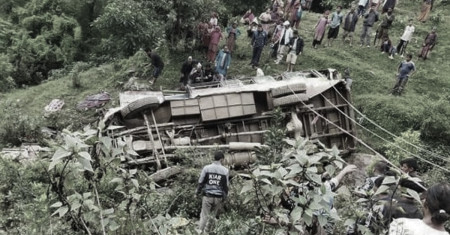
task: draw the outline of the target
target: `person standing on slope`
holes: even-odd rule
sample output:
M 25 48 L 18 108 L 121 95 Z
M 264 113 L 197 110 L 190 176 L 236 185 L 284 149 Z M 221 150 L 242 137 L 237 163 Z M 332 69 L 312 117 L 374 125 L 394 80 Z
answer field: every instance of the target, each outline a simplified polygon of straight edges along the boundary
M 222 165 L 224 158 L 224 154 L 219 151 L 214 154 L 214 162 L 204 167 L 199 178 L 198 185 L 196 192 L 198 195 L 202 194 L 202 207 L 200 217 L 200 221 L 198 229 L 201 234 L 207 229 L 210 218 L 214 218 L 221 209 L 226 198 L 228 193 L 229 175 L 229 170 Z

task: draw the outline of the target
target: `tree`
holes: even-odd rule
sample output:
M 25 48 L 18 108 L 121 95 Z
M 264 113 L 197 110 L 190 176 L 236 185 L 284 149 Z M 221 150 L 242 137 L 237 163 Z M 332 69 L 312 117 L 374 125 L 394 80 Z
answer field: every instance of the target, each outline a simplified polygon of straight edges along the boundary
M 2 92 L 6 91 L 15 87 L 15 82 L 11 75 L 14 69 L 12 64 L 10 62 L 9 64 L 9 59 L 7 55 L 2 53 L 1 55 L 0 53 L 0 92 Z
M 150 46 L 160 38 L 165 38 L 165 34 L 164 29 L 168 21 L 160 16 L 163 12 L 168 5 L 159 1 L 150 2 L 134 0 L 130 1 L 126 0 L 112 0 L 105 6 L 104 13 L 95 20 L 92 25 L 100 32 L 102 41 L 100 45 L 103 51 L 107 51 L 109 55 L 124 55 L 128 56 L 134 54 L 138 49 Z
M 64 64 L 69 64 L 73 62 L 79 51 L 79 45 L 81 42 L 81 28 L 75 19 L 71 16 L 65 15 L 58 0 L 33 0 L 26 3 L 23 8 L 19 7 L 15 8 L 11 16 L 13 22 L 17 21 L 18 24 L 13 33 L 9 30 L 2 34 L 5 42 L 3 46 L 7 48 L 9 59 L 14 66 L 14 70 L 11 75 L 17 85 L 32 85 L 37 84 L 43 80 L 47 79 L 49 72 L 53 69 L 62 68 Z

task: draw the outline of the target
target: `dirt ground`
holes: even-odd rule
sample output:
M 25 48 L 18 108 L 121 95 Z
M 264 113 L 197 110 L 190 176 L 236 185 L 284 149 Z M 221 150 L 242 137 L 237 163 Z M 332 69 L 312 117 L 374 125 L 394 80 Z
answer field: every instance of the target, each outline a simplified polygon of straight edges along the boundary
M 354 185 L 356 186 L 361 185 L 365 182 L 364 181 L 368 176 L 367 168 L 375 161 L 377 160 L 376 156 L 374 155 L 362 153 L 353 153 L 347 158 L 347 162 L 350 164 L 354 164 L 358 167 L 357 171 L 351 173 L 350 177 L 347 177 L 346 182 L 350 185 Z

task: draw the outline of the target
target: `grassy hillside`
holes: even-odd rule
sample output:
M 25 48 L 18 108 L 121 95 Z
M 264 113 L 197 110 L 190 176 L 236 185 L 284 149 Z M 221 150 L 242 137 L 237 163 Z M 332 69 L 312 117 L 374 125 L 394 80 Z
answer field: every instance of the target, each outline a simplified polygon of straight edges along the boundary
M 367 115 L 388 129 L 398 133 L 410 129 L 421 130 L 422 137 L 430 141 L 436 132 L 427 133 L 427 128 L 435 128 L 443 125 L 441 138 L 448 139 L 450 135 L 450 124 L 446 117 L 450 110 L 448 103 L 448 93 L 450 82 L 447 76 L 450 72 L 450 67 L 446 62 L 446 55 L 450 53 L 450 46 L 447 41 L 450 28 L 444 16 L 450 14 L 450 9 L 437 5 L 430 17 L 434 19 L 424 23 L 414 22 L 416 29 L 412 41 L 408 46 L 408 51 L 414 54 L 413 60 L 416 64 L 417 72 L 409 81 L 405 94 L 400 97 L 388 95 L 395 81 L 396 68 L 401 60 L 398 56 L 391 60 L 377 48 L 359 47 L 359 37 L 362 21 L 360 20 L 356 29 L 354 47 L 343 44 L 340 38 L 330 47 L 312 48 L 313 28 L 319 16 L 315 13 L 305 13 L 298 32 L 305 40 L 304 52 L 298 59 L 297 70 L 309 69 L 336 68 L 342 70 L 348 67 L 354 80 L 353 93 L 354 103 Z M 32 117 L 36 122 L 32 129 L 41 124 L 61 128 L 70 125 L 74 128 L 78 128 L 96 119 L 96 113 L 92 111 L 76 111 L 76 104 L 88 95 L 106 91 L 112 95 L 112 100 L 107 106 L 118 106 L 118 94 L 121 88 L 120 82 L 126 82 L 130 76 L 129 69 L 141 69 L 143 63 L 149 63 L 141 52 L 131 58 L 99 66 L 85 65 L 82 70 L 69 67 L 54 75 L 52 79 L 37 86 L 18 89 L 5 94 L 0 94 L 0 109 L 6 111 L 1 114 L 0 124 L 4 126 L 18 117 Z M 156 84 L 156 88 L 170 89 L 178 87 L 179 70 L 183 61 L 190 55 L 197 59 L 204 60 L 204 53 L 196 50 L 187 49 L 174 52 L 163 46 L 157 51 L 166 61 L 163 75 Z M 255 71 L 248 65 L 251 57 L 251 49 L 245 26 L 239 26 L 242 34 L 238 41 L 238 47 L 233 58 L 229 72 L 229 76 L 244 75 L 254 75 Z M 419 1 L 401 1 L 396 10 L 396 19 L 390 32 L 392 42 L 396 46 L 409 17 L 415 19 L 419 11 Z M 424 38 L 433 26 L 438 26 L 438 43 L 429 60 L 424 61 L 417 59 L 417 53 Z M 265 48 L 261 61 L 266 74 L 282 73 L 286 68 L 285 64 L 275 65 L 268 55 L 268 48 Z M 44 118 L 44 107 L 54 98 L 63 99 L 66 103 L 61 113 Z M 364 133 L 360 134 L 379 149 L 382 145 Z M 78 76 L 81 84 L 81 88 L 73 88 L 72 83 L 73 76 Z M 179 45 L 168 45 L 173 49 Z M 3 136 L 7 135 L 3 127 Z M 437 112 L 432 114 L 433 109 Z

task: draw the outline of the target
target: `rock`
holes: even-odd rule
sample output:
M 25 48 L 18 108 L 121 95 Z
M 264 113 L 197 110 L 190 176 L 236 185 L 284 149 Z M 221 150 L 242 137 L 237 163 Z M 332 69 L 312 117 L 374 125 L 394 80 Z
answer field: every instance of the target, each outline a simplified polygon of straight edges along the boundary
M 353 184 L 351 185 L 359 186 L 364 184 L 364 181 L 368 176 L 367 168 L 372 164 L 372 162 L 376 161 L 379 159 L 374 155 L 362 153 L 353 153 L 348 157 L 347 161 L 349 164 L 353 164 L 357 166 L 359 170 L 353 171 L 351 175 L 352 177 L 348 180 L 351 180 Z
M 134 91 L 143 90 L 151 90 L 151 85 L 146 80 L 140 79 L 137 77 L 131 77 L 128 81 L 128 82 L 123 85 L 124 90 L 130 90 Z

